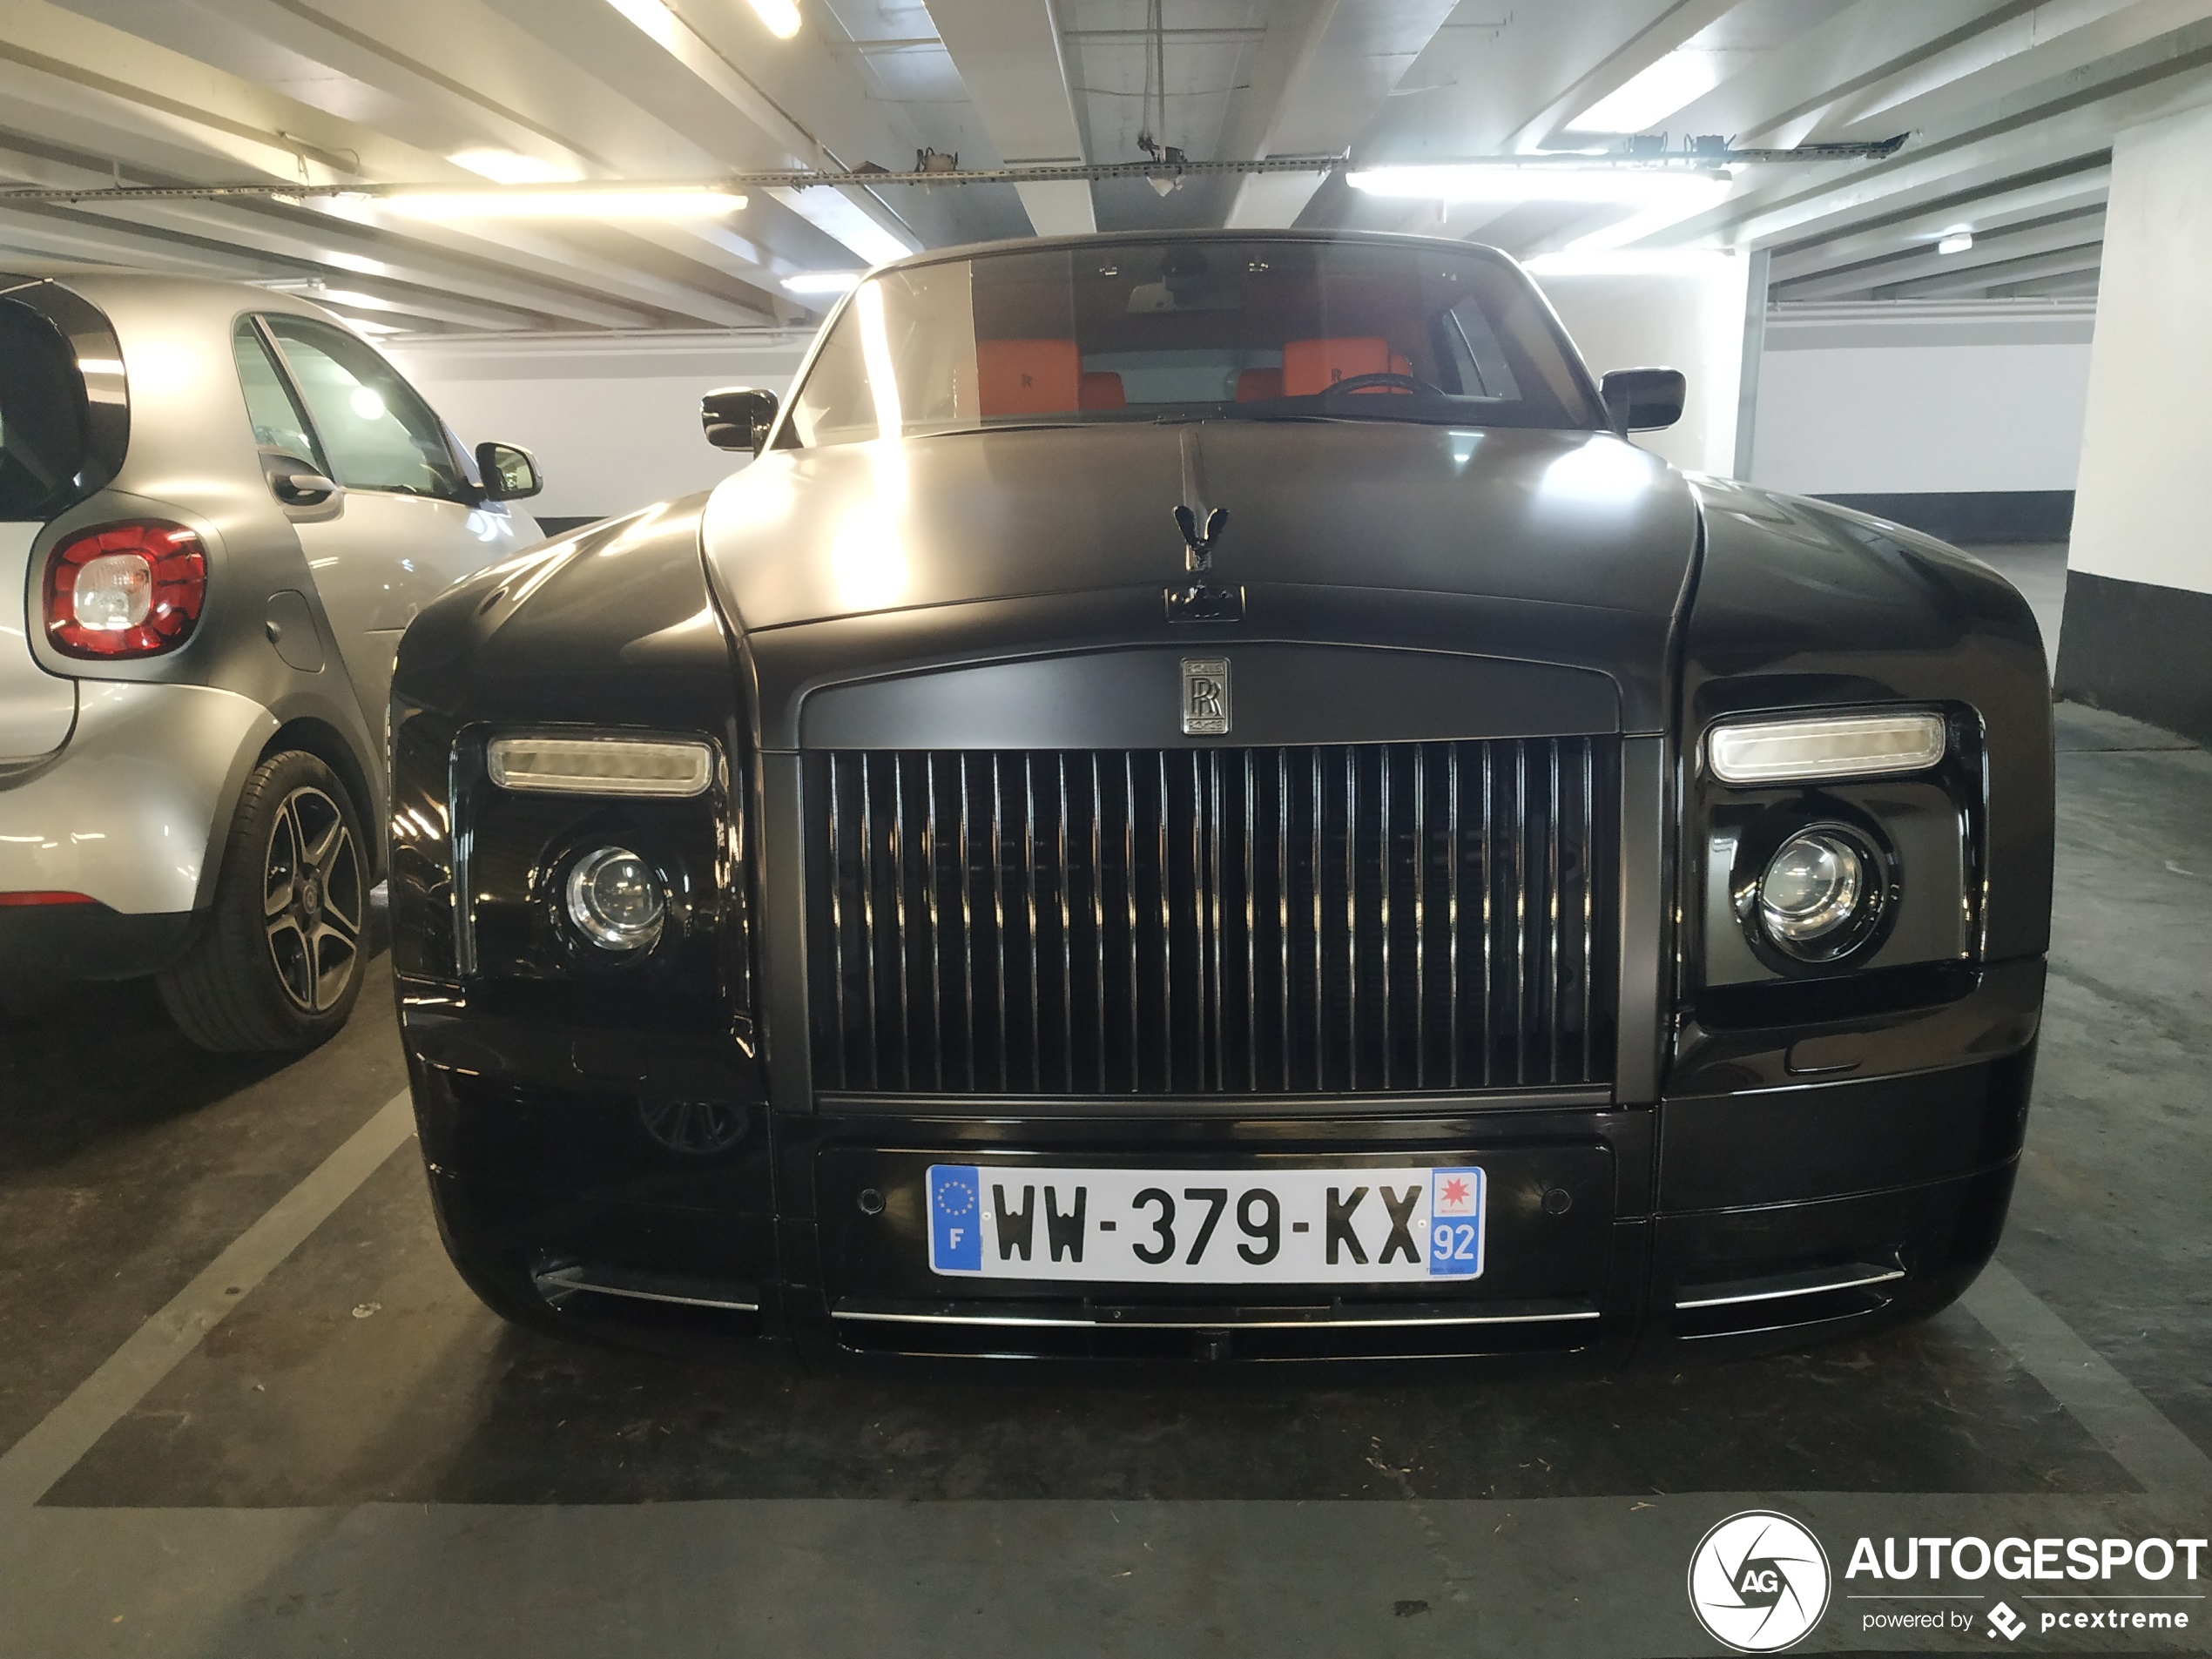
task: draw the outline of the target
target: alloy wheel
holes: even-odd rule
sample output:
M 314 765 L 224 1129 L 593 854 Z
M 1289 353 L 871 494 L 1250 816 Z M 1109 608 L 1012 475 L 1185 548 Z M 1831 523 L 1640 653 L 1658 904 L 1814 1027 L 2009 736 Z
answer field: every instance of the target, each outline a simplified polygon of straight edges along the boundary
M 307 785 L 288 793 L 277 813 L 263 865 L 264 919 L 269 952 L 280 983 L 293 1003 L 304 1013 L 318 1014 L 334 1007 L 344 993 L 358 961 L 367 888 L 358 849 L 339 805 L 320 789 Z

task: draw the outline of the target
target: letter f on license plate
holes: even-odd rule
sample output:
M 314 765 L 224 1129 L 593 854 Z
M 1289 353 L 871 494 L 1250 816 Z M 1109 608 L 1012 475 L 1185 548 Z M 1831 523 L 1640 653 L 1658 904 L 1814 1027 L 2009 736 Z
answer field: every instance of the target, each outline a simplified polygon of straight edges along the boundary
M 937 1272 L 979 1272 L 983 1265 L 982 1237 L 979 1197 L 981 1170 L 974 1167 L 933 1166 L 928 1172 L 932 1266 Z
M 1400 1284 L 1480 1277 L 1484 1270 L 1487 1181 L 1481 1167 L 1160 1170 L 1044 1168 L 1032 1165 L 933 1165 L 927 1173 L 929 1264 L 936 1274 L 1006 1278 L 1197 1284 Z

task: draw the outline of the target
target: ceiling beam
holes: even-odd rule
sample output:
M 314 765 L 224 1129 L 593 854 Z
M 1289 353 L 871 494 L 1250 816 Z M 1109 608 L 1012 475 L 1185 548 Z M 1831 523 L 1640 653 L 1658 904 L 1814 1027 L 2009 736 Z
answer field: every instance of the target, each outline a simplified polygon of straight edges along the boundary
M 1967 111 L 2079 72 L 2212 17 L 2212 0 L 2051 0 L 1909 66 L 1888 82 L 1839 101 L 1823 112 L 1818 126 L 1821 137 L 1839 137 L 1878 128 L 1884 132 L 1935 128 L 1956 120 Z
M 1057 24 L 1049 0 L 927 0 L 927 10 L 992 142 L 1006 165 L 1081 161 L 1086 158 Z M 1090 185 L 1085 182 L 1020 184 L 1015 187 L 1035 232 L 1044 235 L 1089 233 L 1097 228 Z
M 304 82 L 302 91 L 350 110 L 374 98 L 385 145 L 362 170 L 374 178 L 442 179 L 479 186 L 482 180 L 449 164 L 448 154 L 469 148 L 504 148 L 583 177 L 620 175 L 623 167 L 602 140 L 609 128 L 636 143 L 644 136 L 643 106 L 627 105 L 513 24 L 469 0 L 454 0 L 431 12 L 412 0 L 381 0 L 370 32 L 342 15 L 348 0 L 199 0 L 232 27 L 265 27 L 282 39 L 284 51 L 331 71 Z M 756 320 L 775 310 L 778 265 L 789 271 L 797 261 L 776 261 L 750 239 L 680 225 L 654 227 L 640 239 L 731 280 L 718 298 L 739 302 Z M 185 17 L 170 23 L 178 46 L 186 51 L 230 50 L 234 44 Z M 711 172 L 712 158 L 691 152 L 671 132 L 676 168 Z M 487 66 L 472 86 L 435 65 L 462 56 Z M 603 4 L 587 15 L 625 36 L 635 31 Z M 553 114 L 593 132 L 564 132 L 543 118 L 536 99 L 548 100 Z M 637 152 L 671 172 L 671 145 Z M 510 84 L 523 66 L 536 73 L 531 84 Z M 775 219 L 781 211 L 770 205 L 757 218 Z M 496 239 L 504 231 L 488 224 L 482 233 Z M 604 234 L 619 246 L 623 232 Z
M 2009 99 L 1952 133 L 1934 135 L 1885 161 L 1817 168 L 1770 183 L 1763 181 L 1680 229 L 1683 235 L 1721 234 L 1740 246 L 1761 246 L 1833 233 L 1876 214 L 1911 209 L 1937 199 L 1956 200 L 1976 189 L 1996 189 L 2036 168 L 2054 168 L 2108 150 L 2116 131 L 2199 105 L 2212 90 L 2212 25 L 2198 25 L 2168 50 L 2123 58 L 2096 81 L 2065 77 L 2029 98 Z
M 1942 278 L 1988 265 L 2102 241 L 2105 214 L 2100 207 L 2058 216 L 2010 230 L 1978 236 L 1972 248 L 1946 255 L 1929 244 L 1881 258 L 1775 284 L 1771 293 L 1777 300 L 1823 300 L 1866 293 L 1920 280 Z
M 270 182 L 351 183 L 324 161 L 275 147 L 293 141 L 323 157 L 359 158 L 362 172 L 405 177 L 467 176 L 439 157 L 361 125 L 295 102 L 172 50 L 35 0 L 0 0 L 0 17 L 11 30 L 0 51 L 0 94 L 42 108 L 41 130 L 82 150 L 102 146 L 118 158 L 184 180 L 237 179 L 240 172 Z M 461 250 L 497 263 L 519 265 L 572 287 L 579 283 L 673 317 L 723 326 L 755 326 L 765 317 L 763 308 L 596 252 L 582 242 L 590 229 L 563 240 L 510 219 L 448 226 L 414 221 L 382 226 L 372 208 L 317 201 L 308 209 L 327 219 L 355 219 L 361 236 Z
M 0 207 L 0 263 L 18 269 L 24 256 L 46 264 L 88 263 L 243 280 L 264 279 L 280 268 L 241 253 L 198 246 L 180 245 L 161 238 L 135 233 L 128 227 L 88 223 L 51 209 Z
M 1716 132 L 1734 134 L 1742 144 L 1791 145 L 1814 132 L 1827 111 L 1854 94 L 1884 87 L 1934 54 L 1986 33 L 2011 17 L 2034 10 L 2033 0 L 1860 0 L 1787 44 L 1761 55 L 1744 69 L 1667 118 L 1670 129 L 1689 132 Z
M 1958 273 L 1880 287 L 1872 291 L 1874 299 L 1905 300 L 1942 298 L 1983 292 L 1992 287 L 2101 267 L 2102 244 L 2101 239 L 2025 258 L 1995 263 Z
M 1782 245 L 1773 247 L 1770 279 L 1778 283 L 1895 253 L 1960 226 L 1977 233 L 1998 231 L 2021 221 L 2101 205 L 2109 192 L 2110 165 L 2098 165 L 2007 189 L 2000 189 L 1958 201 L 1932 203 L 1925 211 L 1904 212 L 1838 235 Z
M 2101 268 L 2079 270 L 2041 278 L 1993 285 L 1986 297 L 1993 299 L 2094 297 L 2100 287 Z
M 511 25 L 556 40 L 597 80 L 711 157 L 714 165 L 738 171 L 799 165 L 836 172 L 870 161 L 900 163 L 881 109 L 868 97 L 856 62 L 827 51 L 810 30 L 784 41 L 772 37 L 748 6 L 701 3 L 701 0 L 624 0 L 619 8 L 600 0 L 483 0 Z M 927 244 L 947 219 L 943 204 L 908 190 L 897 208 L 878 190 L 859 185 L 838 193 L 880 234 L 835 255 L 818 247 L 791 260 L 786 271 L 879 259 L 885 239 L 908 251 Z M 773 216 L 791 215 L 804 243 L 839 240 L 840 217 L 810 216 L 807 200 L 779 198 Z
M 1359 138 L 1453 10 L 1456 0 L 1323 0 L 1321 3 L 1283 10 L 1285 30 L 1281 46 L 1265 58 L 1271 68 L 1285 70 L 1251 156 L 1343 153 Z M 1232 228 L 1285 227 L 1295 222 L 1324 180 L 1320 174 L 1281 173 L 1249 176 L 1240 183 L 1226 219 Z
M 1566 123 L 1629 81 L 1729 11 L 1737 0 L 1674 0 L 1665 9 L 1531 114 L 1509 135 L 1504 147 L 1509 151 L 1534 151 L 1556 136 Z

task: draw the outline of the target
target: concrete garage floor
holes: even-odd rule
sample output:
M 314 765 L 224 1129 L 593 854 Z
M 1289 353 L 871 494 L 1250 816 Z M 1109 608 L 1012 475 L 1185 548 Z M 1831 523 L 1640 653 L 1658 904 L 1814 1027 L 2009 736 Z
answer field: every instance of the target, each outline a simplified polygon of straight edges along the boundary
M 1791 1359 L 1633 1376 L 1475 1383 L 1203 1377 L 1175 1387 L 988 1372 L 954 1381 L 807 1376 L 772 1355 L 718 1371 L 556 1345 L 505 1327 L 469 1298 L 439 1251 L 408 1124 L 383 960 L 341 1038 L 291 1065 L 211 1061 L 187 1049 L 141 987 L 72 995 L 0 1029 L 0 1644 L 5 1655 L 726 1655 L 1717 1653 L 1689 1615 L 1682 1583 L 1695 1541 L 1734 1510 L 1773 1504 L 1811 1523 L 1835 1560 L 1838 1598 L 1806 1650 L 1877 1649 L 1840 1575 L 1854 1536 L 2205 1534 L 2212 1502 L 2212 755 L 2118 717 L 2062 706 L 2057 938 L 2029 1148 L 2000 1264 L 1961 1304 L 1919 1327 Z M 1979 1625 L 1950 1645 L 1990 1650 Z

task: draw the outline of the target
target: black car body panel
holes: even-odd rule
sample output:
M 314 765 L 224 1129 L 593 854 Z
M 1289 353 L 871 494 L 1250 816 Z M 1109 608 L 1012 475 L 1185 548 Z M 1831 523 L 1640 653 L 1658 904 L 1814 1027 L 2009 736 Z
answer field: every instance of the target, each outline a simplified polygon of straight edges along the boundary
M 472 1285 L 512 1318 L 685 1352 L 790 1336 L 825 1353 L 1343 1359 L 1711 1352 L 1790 1345 L 1923 1313 L 1956 1296 L 1994 1249 L 2021 1143 L 2047 942 L 2051 801 L 2048 683 L 2025 603 L 1965 556 L 1874 520 L 1720 480 L 1685 479 L 1608 433 L 1468 428 L 1386 422 L 1149 421 L 1006 428 L 817 449 L 774 450 L 709 496 L 591 528 L 464 582 L 404 642 L 395 685 L 393 909 L 401 1009 L 427 1157 L 448 1244 Z M 1501 780 L 1562 861 L 1537 891 L 1595 914 L 1579 953 L 1554 921 L 1548 957 L 1581 998 L 1478 1049 L 1440 1048 L 1434 962 L 1507 938 L 1388 909 L 1421 903 L 1425 866 L 1385 876 L 1378 982 L 1412 997 L 1349 1080 L 1292 1055 L 1291 872 L 1229 877 L 1258 917 L 1215 934 L 1211 990 L 1169 965 L 1144 982 L 1215 1007 L 1194 1029 L 1140 1009 L 1136 863 L 1069 850 L 1066 831 L 1184 800 L 1219 834 L 1241 802 L 1319 833 L 1325 812 L 1294 804 L 1289 772 L 1325 754 L 1358 799 L 1444 811 L 1447 764 Z M 1345 1168 L 1479 1160 L 1493 1172 L 1494 1272 L 1474 1285 L 1167 1289 L 933 1274 L 925 1249 L 925 1171 L 934 1163 L 1024 1168 Z M 1833 818 L 1878 837 L 1907 871 L 1865 952 L 1831 965 L 1778 960 L 1737 924 L 1723 845 L 1757 849 L 1788 825 Z M 1013 779 L 1061 790 L 1061 910 L 1020 936 L 935 908 L 939 853 L 922 874 L 853 875 L 836 861 L 863 808 L 961 835 L 950 907 L 1020 893 L 977 847 Z M 1720 785 L 1702 759 L 1716 718 L 1905 706 L 1940 715 L 1940 765 L 1912 776 L 1750 787 Z M 482 755 L 492 732 L 647 732 L 704 738 L 717 757 L 711 787 L 685 802 L 513 796 L 491 787 Z M 552 895 L 572 849 L 634 841 L 667 874 L 669 931 L 634 961 L 596 961 L 566 933 Z M 1242 588 L 1241 621 L 1175 622 L 1166 596 L 1190 578 L 1171 509 L 1181 502 L 1231 509 L 1209 579 Z M 1226 656 L 1237 669 L 1234 737 L 1189 733 L 1178 725 L 1178 664 Z M 898 968 L 848 963 L 881 918 L 856 919 L 825 884 L 898 896 Z M 1063 1077 L 1035 1069 L 1050 1037 L 1099 1049 Z M 1127 948 L 1130 993 L 1077 959 Z

